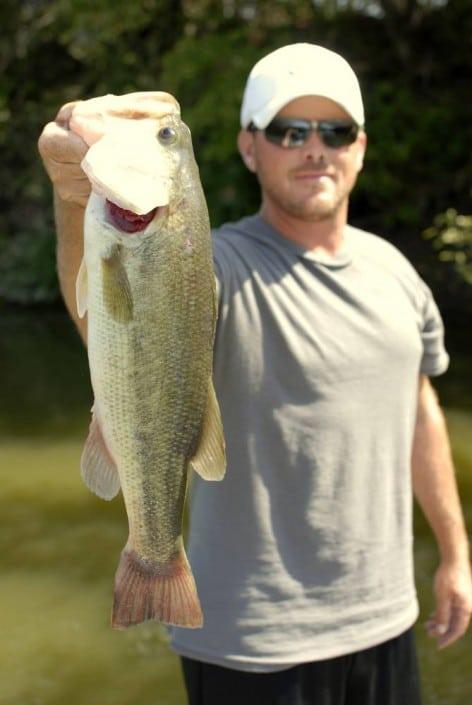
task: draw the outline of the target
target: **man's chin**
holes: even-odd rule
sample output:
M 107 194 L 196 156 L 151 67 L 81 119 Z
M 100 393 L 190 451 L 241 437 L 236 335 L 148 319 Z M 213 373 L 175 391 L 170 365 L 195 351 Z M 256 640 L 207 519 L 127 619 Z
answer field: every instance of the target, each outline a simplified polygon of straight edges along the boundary
M 294 204 L 290 209 L 291 215 L 307 222 L 315 222 L 330 219 L 336 214 L 339 209 L 339 204 L 330 202 L 331 203 L 318 203 L 314 204 L 312 203 Z
M 336 198 L 334 194 L 313 194 L 309 197 L 296 197 L 268 191 L 266 196 L 278 210 L 293 218 L 306 222 L 315 222 L 327 220 L 331 218 L 339 212 L 345 202 L 346 198 L 340 197 Z

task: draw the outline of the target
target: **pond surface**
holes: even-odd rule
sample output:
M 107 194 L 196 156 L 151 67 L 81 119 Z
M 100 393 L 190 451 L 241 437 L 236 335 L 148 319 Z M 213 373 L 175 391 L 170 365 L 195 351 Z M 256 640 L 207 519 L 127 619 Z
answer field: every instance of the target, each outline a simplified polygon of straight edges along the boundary
M 62 312 L 13 313 L 0 310 L 0 356 L 2 383 L 0 410 L 0 514 L 2 518 L 0 561 L 1 576 L 0 587 L 0 705 L 186 705 L 177 657 L 168 650 L 163 629 L 151 623 L 123 632 L 113 631 L 109 625 L 113 580 L 118 557 L 127 536 L 127 522 L 121 498 L 107 504 L 90 494 L 82 483 L 77 466 L 88 426 L 91 400 L 86 354 L 71 324 Z M 435 545 L 424 519 L 416 515 L 416 575 L 422 611 L 417 630 L 424 691 L 424 705 L 467 705 L 472 702 L 471 636 L 440 653 L 426 636 L 421 625 L 432 610 L 431 583 L 437 555 Z M 440 384 L 441 398 L 445 401 L 462 498 L 469 526 L 472 518 L 472 407 L 461 393 L 460 378 L 471 365 L 462 358 Z

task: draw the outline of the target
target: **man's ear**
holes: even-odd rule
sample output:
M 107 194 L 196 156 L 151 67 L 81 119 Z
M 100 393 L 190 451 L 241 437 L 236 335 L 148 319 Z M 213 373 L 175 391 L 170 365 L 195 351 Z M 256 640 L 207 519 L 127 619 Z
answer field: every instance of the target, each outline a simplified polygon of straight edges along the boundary
M 364 158 L 367 146 L 367 136 L 364 130 L 360 130 L 357 140 L 358 142 L 358 149 L 356 165 L 357 167 L 357 171 L 359 172 L 363 169 Z
M 237 140 L 238 149 L 242 159 L 246 166 L 252 173 L 256 173 L 256 165 L 254 145 L 254 134 L 247 130 L 241 130 L 238 135 Z

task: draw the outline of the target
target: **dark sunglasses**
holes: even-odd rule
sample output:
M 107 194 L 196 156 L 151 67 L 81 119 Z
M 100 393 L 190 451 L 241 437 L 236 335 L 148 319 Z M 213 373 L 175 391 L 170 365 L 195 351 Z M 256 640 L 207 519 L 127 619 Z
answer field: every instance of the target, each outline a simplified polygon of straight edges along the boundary
M 267 140 L 283 148 L 292 149 L 303 146 L 308 140 L 312 132 L 315 131 L 325 146 L 332 148 L 338 148 L 352 144 L 356 139 L 360 128 L 355 122 L 348 120 L 308 120 L 292 118 L 281 118 L 274 118 L 266 128 L 261 130 Z M 252 132 L 259 129 L 251 122 L 247 129 Z

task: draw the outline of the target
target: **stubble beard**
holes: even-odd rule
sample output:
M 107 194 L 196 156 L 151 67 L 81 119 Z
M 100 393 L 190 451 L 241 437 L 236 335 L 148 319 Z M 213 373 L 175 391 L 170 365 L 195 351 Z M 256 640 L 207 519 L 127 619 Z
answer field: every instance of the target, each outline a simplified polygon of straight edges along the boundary
M 276 192 L 273 189 L 265 187 L 265 192 L 277 209 L 292 217 L 302 221 L 311 223 L 320 222 L 331 219 L 340 211 L 344 204 L 347 197 L 346 194 L 339 194 L 337 198 L 330 203 L 313 203 L 308 200 L 298 201 L 294 199 Z

